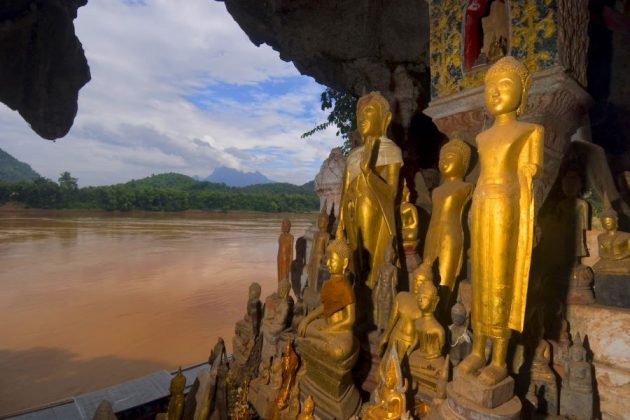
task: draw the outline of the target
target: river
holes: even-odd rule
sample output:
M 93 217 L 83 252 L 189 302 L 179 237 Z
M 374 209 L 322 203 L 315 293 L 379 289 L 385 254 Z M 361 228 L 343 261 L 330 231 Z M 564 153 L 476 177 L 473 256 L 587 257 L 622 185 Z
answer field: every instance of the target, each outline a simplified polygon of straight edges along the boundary
M 0 212 L 0 400 L 0 415 L 98 389 L 164 369 L 169 370 L 206 359 L 219 336 L 223 336 L 230 347 L 234 324 L 245 312 L 248 285 L 254 280 L 262 284 L 263 298 L 275 291 L 277 242 L 282 218 L 289 217 L 293 222 L 292 232 L 297 239 L 317 214 L 191 213 L 118 213 L 26 210 Z

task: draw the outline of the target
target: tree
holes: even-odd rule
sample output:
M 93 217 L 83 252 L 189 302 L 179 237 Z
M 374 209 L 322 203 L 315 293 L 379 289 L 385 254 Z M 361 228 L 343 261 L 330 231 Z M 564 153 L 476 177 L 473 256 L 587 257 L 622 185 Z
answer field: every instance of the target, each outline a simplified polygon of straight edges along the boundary
M 351 150 L 352 146 L 350 135 L 356 128 L 356 110 L 357 98 L 350 93 L 336 90 L 329 87 L 320 96 L 321 108 L 323 111 L 331 109 L 326 122 L 320 124 L 302 135 L 301 138 L 305 138 L 311 136 L 317 132 L 321 131 L 334 124 L 338 129 L 335 135 L 341 136 L 344 141 L 342 148 L 343 153 L 346 154 Z
M 64 171 L 58 179 L 59 187 L 64 191 L 74 191 L 78 190 L 77 178 L 72 177 L 69 171 Z

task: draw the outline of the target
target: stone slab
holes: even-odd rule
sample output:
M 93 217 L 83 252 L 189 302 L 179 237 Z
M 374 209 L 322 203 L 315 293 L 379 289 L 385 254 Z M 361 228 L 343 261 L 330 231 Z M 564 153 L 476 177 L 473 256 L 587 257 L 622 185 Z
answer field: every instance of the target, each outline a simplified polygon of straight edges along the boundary
M 594 286 L 596 301 L 602 305 L 626 308 L 630 308 L 630 275 L 625 274 L 605 273 L 595 271 L 594 276 L 595 281 Z
M 468 374 L 458 374 L 450 384 L 454 392 L 462 396 L 466 399 L 475 404 L 488 409 L 493 409 L 506 403 L 511 400 L 514 395 L 514 380 L 509 376 L 497 384 L 490 386 L 486 386 L 480 383 L 476 376 Z
M 570 331 L 573 338 L 579 332 L 582 337 L 586 336 L 586 343 L 593 355 L 593 359 L 596 387 L 599 396 L 600 410 L 604 419 L 614 419 L 623 418 L 630 413 L 630 309 L 603 306 L 595 304 L 587 306 L 579 305 L 569 305 L 567 309 L 567 318 L 570 324 Z

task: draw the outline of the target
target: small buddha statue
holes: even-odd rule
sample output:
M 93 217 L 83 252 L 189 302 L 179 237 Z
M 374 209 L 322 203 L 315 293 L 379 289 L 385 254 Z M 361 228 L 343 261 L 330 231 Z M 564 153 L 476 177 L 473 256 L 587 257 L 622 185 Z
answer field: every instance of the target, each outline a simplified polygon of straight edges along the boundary
M 581 258 L 588 255 L 585 233 L 589 228 L 588 222 L 589 220 L 589 207 L 587 202 L 579 196 L 582 186 L 580 175 L 573 171 L 568 171 L 562 179 L 562 188 L 565 198 L 558 203 L 558 217 L 566 227 L 566 243 L 573 244 L 572 256 L 575 260 L 575 264 L 579 264 Z
M 539 177 L 543 170 L 544 126 L 520 121 L 516 118 L 526 107 L 530 76 L 526 67 L 512 56 L 506 56 L 497 61 L 486 73 L 484 95 L 486 108 L 494 117 L 493 125 L 476 136 L 479 158 L 480 172 L 473 195 L 470 213 L 471 227 L 471 249 L 470 253 L 472 296 L 471 322 L 473 333 L 473 350 L 456 368 L 463 374 L 480 373 L 474 380 L 485 387 L 499 383 L 508 376 L 506 361 L 511 330 L 522 332 L 523 328 L 532 250 L 534 242 L 534 179 Z M 486 367 L 485 350 L 489 338 L 492 345 L 491 363 Z
M 285 280 L 289 280 L 291 265 L 293 258 L 293 251 L 294 237 L 290 234 L 291 224 L 290 219 L 284 219 L 282 222 L 282 230 L 278 240 L 277 270 L 278 274 L 278 282 Z
M 600 216 L 605 232 L 598 236 L 598 244 L 600 260 L 592 267 L 595 272 L 623 274 L 630 274 L 630 233 L 620 232 L 617 229 L 618 218 L 617 213 L 612 207 L 606 195 L 604 202 L 605 207 Z
M 259 333 L 262 314 L 262 306 L 260 300 L 261 292 L 261 288 L 260 284 L 253 282 L 249 287 L 249 296 L 246 311 L 244 318 L 236 323 L 235 332 L 233 339 L 233 347 L 234 359 L 236 363 L 241 364 L 245 363 L 254 344 L 255 340 Z
M 385 249 L 396 233 L 395 201 L 399 184 L 399 173 L 403 163 L 401 150 L 394 142 L 386 137 L 387 131 L 392 117 L 387 100 L 378 92 L 372 92 L 361 97 L 357 103 L 357 126 L 361 136 L 362 144 L 351 151 L 347 158 L 346 163 L 340 209 L 339 223 L 344 225 L 350 246 L 353 252 L 361 256 L 367 252 L 367 258 L 353 258 L 353 271 L 358 278 L 365 281 L 369 288 L 373 287 L 377 268 L 383 261 Z
M 320 213 L 317 220 L 318 230 L 314 235 L 310 251 L 308 266 L 308 272 L 307 281 L 309 289 L 317 290 L 319 276 L 322 259 L 325 255 L 327 245 L 330 238 L 328 231 L 329 216 L 326 213 L 324 208 Z
M 185 398 L 184 391 L 186 384 L 186 378 L 182 373 L 181 366 L 180 366 L 177 373 L 172 379 L 170 383 L 170 398 L 167 411 L 167 420 L 181 420 L 183 415 Z
M 263 338 L 263 343 L 261 355 L 262 359 L 267 359 L 276 355 L 277 351 L 277 344 L 281 334 L 285 329 L 290 328 L 290 318 L 293 308 L 293 298 L 289 295 L 291 287 L 290 283 L 287 278 L 278 283 L 278 290 L 265 300 L 261 330 Z
M 348 267 L 351 255 L 351 250 L 344 240 L 340 224 L 334 241 L 330 242 L 327 248 L 327 267 L 332 276 L 323 284 L 320 294 L 322 304 L 306 316 L 298 327 L 298 347 L 311 347 L 321 351 L 322 357 L 332 361 L 338 361 L 346 359 L 355 349 L 355 342 L 352 330 L 356 315 L 356 301 L 353 288 L 345 276 L 345 272 Z
M 431 263 L 425 261 L 417 267 L 412 274 L 411 290 L 414 296 L 417 296 L 419 291 L 419 287 L 423 282 L 428 281 L 433 282 L 433 273 Z
M 297 418 L 297 420 L 315 420 L 315 418 L 313 414 L 314 410 L 314 403 L 313 399 L 311 395 L 309 395 L 304 401 L 302 405 L 302 409 L 300 413 Z
M 579 333 L 578 333 L 573 344 L 570 349 L 570 360 L 565 364 L 564 368 L 560 400 L 560 415 L 572 418 L 582 418 L 587 419 L 592 418 L 593 412 L 593 388 L 592 367 L 590 363 L 586 361 L 586 351 L 584 347 Z
M 418 341 L 417 332 L 415 326 L 415 321 L 420 318 L 422 314 L 418 306 L 417 300 L 413 294 L 404 291 L 397 293 L 387 327 L 381 337 L 379 345 L 379 354 L 388 354 L 396 347 L 398 360 L 404 363 L 407 359 L 410 353 L 416 348 Z M 381 370 L 385 368 L 384 364 L 385 358 L 382 359 L 381 366 Z
M 471 352 L 472 342 L 471 334 L 468 328 L 468 316 L 464 306 L 459 300 L 451 309 L 451 318 L 453 322 L 449 327 L 448 335 L 450 348 L 449 353 L 450 359 L 453 365 L 456 366 Z
M 247 377 L 239 389 L 238 388 L 237 400 L 232 411 L 231 420 L 250 420 L 252 417 L 248 400 L 249 381 Z
M 374 305 L 374 322 L 379 332 L 384 331 L 388 323 L 394 299 L 396 295 L 398 269 L 393 263 L 394 253 L 393 244 L 386 248 L 384 262 L 378 267 L 375 280 L 376 282 L 372 292 L 372 298 Z
M 410 192 L 405 179 L 403 182 L 403 188 L 400 209 L 400 213 L 402 229 L 402 242 L 404 248 L 410 247 L 415 250 L 418 240 L 418 226 L 419 222 L 418 215 L 418 211 L 415 205 L 410 202 Z
M 290 393 L 296 381 L 296 376 L 300 361 L 299 358 L 293 349 L 292 339 L 288 339 L 286 343 L 281 361 L 282 365 L 282 384 L 276 399 L 276 405 L 277 409 L 281 410 L 285 408 L 289 401 Z
M 452 139 L 440 149 L 439 169 L 444 178 L 443 183 L 432 191 L 432 209 L 430 222 L 425 241 L 423 261 L 432 265 L 437 259 L 440 278 L 440 285 L 448 287 L 451 292 L 454 288 L 456 279 L 461 269 L 463 262 L 464 234 L 462 223 L 463 209 L 470 199 L 473 187 L 470 183 L 464 181 L 463 179 L 468 169 L 471 151 L 469 146 L 460 139 Z
M 533 405 L 540 409 L 545 406 L 544 414 L 557 415 L 558 411 L 558 389 L 555 375 L 550 366 L 551 358 L 551 346 L 546 340 L 541 339 L 535 351 L 530 371 L 531 382 L 528 399 L 536 404 Z M 545 401 L 539 401 L 540 398 Z
M 372 403 L 366 405 L 363 411 L 362 419 L 369 420 L 399 420 L 403 414 L 407 411 L 407 406 L 405 394 L 407 390 L 407 381 L 403 377 L 396 349 L 396 343 L 391 348 L 387 356 L 385 372 L 381 372 L 380 382 L 375 391 Z

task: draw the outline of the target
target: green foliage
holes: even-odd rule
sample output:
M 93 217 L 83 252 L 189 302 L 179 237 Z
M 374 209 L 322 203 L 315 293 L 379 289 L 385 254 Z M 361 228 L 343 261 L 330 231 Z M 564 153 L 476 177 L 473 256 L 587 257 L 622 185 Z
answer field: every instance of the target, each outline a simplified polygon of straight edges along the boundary
M 323 111 L 331 109 L 326 122 L 320 124 L 300 136 L 304 138 L 311 136 L 317 132 L 324 130 L 334 124 L 337 128 L 336 136 L 341 136 L 344 140 L 342 150 L 346 155 L 352 147 L 350 139 L 350 135 L 356 128 L 356 110 L 357 98 L 353 95 L 347 92 L 338 91 L 328 87 L 321 95 L 320 99 L 321 103 L 321 108 Z
M 36 172 L 27 164 L 19 161 L 12 156 L 1 149 L 0 150 L 0 181 L 13 182 L 32 180 L 41 176 Z
M 232 210 L 275 212 L 297 212 L 318 210 L 319 200 L 314 192 L 312 182 L 301 186 L 280 183 L 255 185 L 241 188 L 229 187 L 224 184 L 198 181 L 184 175 L 173 173 L 167 173 L 131 181 L 124 184 L 74 189 L 61 186 L 44 178 L 16 183 L 0 182 L 0 205 L 13 199 L 33 208 L 62 208 L 97 209 L 127 211 L 132 210 L 165 211 L 178 211 L 190 209 L 227 211 Z M 69 173 L 65 172 L 59 180 L 60 184 L 74 178 Z

